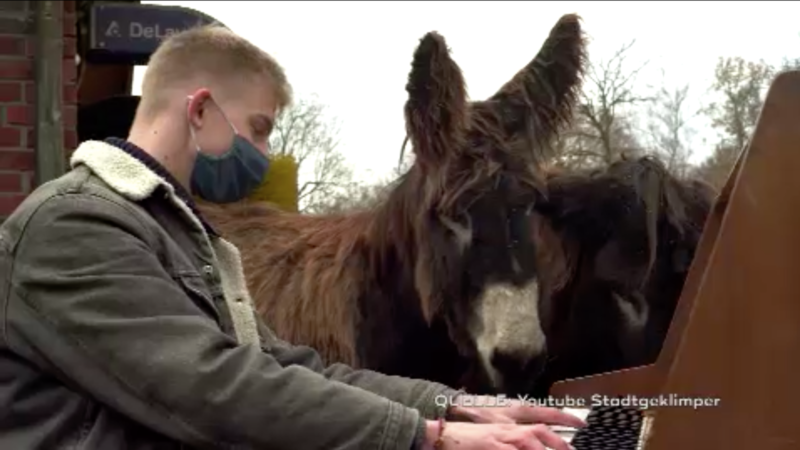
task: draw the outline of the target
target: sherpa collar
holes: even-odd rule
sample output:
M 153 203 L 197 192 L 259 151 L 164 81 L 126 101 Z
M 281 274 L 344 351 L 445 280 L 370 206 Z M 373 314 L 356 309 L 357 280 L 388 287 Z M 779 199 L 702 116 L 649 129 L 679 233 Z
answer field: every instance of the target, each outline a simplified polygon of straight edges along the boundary
M 83 142 L 73 154 L 70 163 L 72 168 L 84 164 L 115 191 L 132 201 L 141 201 L 151 196 L 159 188 L 166 190 L 170 198 L 182 209 L 188 209 L 190 218 L 196 225 L 200 225 L 209 235 L 217 236 L 216 231 L 203 219 L 190 196 L 158 162 L 144 151 L 122 139 L 112 138 L 105 141 L 92 140 Z

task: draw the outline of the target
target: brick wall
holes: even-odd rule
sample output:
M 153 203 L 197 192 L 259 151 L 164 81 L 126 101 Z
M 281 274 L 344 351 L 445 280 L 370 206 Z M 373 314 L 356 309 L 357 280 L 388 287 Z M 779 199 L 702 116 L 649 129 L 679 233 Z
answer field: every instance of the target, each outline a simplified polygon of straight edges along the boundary
M 0 2 L 0 217 L 6 217 L 31 190 L 34 184 L 35 110 L 34 63 L 35 42 L 32 1 L 4 0 Z M 76 46 L 75 1 L 53 2 L 63 8 L 62 14 L 64 34 L 62 111 L 63 117 L 65 151 L 70 152 L 77 146 L 77 97 L 75 56 Z

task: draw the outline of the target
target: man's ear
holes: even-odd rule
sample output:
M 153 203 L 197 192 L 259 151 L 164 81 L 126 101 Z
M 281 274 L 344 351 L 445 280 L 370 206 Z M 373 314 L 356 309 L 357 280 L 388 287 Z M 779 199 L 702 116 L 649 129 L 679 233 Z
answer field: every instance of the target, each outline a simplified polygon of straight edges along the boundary
M 213 101 L 209 89 L 205 88 L 200 88 L 187 97 L 186 108 L 187 117 L 194 128 L 198 128 L 202 127 L 208 105 L 210 101 Z

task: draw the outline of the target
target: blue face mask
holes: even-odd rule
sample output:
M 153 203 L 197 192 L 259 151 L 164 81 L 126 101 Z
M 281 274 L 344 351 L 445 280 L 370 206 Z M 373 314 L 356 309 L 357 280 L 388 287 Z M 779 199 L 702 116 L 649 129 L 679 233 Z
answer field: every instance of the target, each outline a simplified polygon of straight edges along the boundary
M 221 110 L 223 118 L 227 121 L 234 133 L 234 139 L 228 151 L 219 156 L 214 156 L 203 153 L 197 142 L 194 129 L 190 126 L 190 131 L 197 147 L 198 152 L 191 179 L 191 189 L 194 194 L 207 201 L 220 204 L 236 202 L 244 199 L 257 189 L 261 184 L 268 171 L 270 161 L 257 147 L 241 135 Z

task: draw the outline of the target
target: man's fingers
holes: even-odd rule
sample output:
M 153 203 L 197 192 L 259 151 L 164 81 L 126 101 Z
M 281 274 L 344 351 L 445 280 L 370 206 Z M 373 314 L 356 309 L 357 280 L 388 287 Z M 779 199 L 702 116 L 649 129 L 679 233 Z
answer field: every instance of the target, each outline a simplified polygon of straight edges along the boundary
M 492 423 L 503 424 L 516 425 L 517 421 L 512 418 L 505 415 L 500 414 L 496 414 L 491 418 Z
M 555 450 L 573 450 L 573 448 L 560 436 L 553 431 L 546 425 L 536 425 L 534 428 L 534 434 L 538 440 L 549 448 Z
M 556 434 L 546 425 L 519 425 L 517 429 L 507 434 L 507 440 L 502 441 L 513 443 L 518 449 L 527 450 L 547 450 L 547 448 L 554 450 L 572 450 L 569 444 L 562 438 Z
M 518 446 L 513 445 L 501 442 L 498 441 L 492 448 L 498 450 L 518 450 Z
M 558 425 L 579 428 L 584 428 L 587 424 L 583 419 L 555 408 L 543 407 L 535 407 L 527 406 L 521 406 L 518 410 L 519 417 L 517 417 L 517 421 L 523 423 L 543 423 L 551 425 Z
M 520 443 L 517 448 L 521 450 L 548 450 L 541 442 L 534 438 L 535 439 L 529 439 Z

